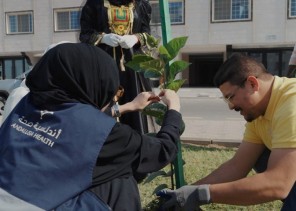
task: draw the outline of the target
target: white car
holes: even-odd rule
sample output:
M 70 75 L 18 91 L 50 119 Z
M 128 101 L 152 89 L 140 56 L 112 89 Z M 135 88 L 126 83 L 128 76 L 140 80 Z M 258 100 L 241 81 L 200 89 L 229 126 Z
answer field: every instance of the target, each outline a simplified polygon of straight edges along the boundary
M 20 86 L 20 85 L 22 81 L 26 76 L 29 72 L 30 70 L 27 71 L 18 76 L 14 79 L 8 79 L 0 80 L 0 115 L 2 115 L 4 108 L 5 103 L 8 97 L 12 90 Z

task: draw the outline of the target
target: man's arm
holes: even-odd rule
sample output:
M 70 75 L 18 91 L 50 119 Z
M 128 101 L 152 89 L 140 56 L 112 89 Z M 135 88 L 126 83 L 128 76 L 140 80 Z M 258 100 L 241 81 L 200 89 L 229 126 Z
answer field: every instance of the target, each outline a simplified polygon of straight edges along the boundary
M 262 173 L 258 174 L 232 182 L 217 184 L 210 186 L 210 191 L 212 202 L 217 203 L 240 205 L 248 205 L 262 203 L 286 198 L 295 182 L 296 178 L 296 149 L 273 149 L 271 153 L 266 171 Z
M 244 154 L 246 161 L 241 160 L 243 166 L 236 166 L 232 167 L 231 164 L 235 165 L 239 164 L 231 160 L 224 164 L 211 174 L 205 178 L 197 182 L 198 185 L 194 185 L 184 186 L 174 191 L 165 189 L 159 192 L 158 196 L 167 196 L 171 198 L 162 206 L 170 207 L 178 205 L 184 208 L 191 207 L 195 207 L 212 202 L 216 203 L 238 205 L 251 205 L 284 199 L 287 197 L 296 180 L 296 149 L 288 149 L 273 149 L 270 155 L 267 168 L 263 173 L 256 174 L 252 176 L 244 177 L 240 179 L 235 179 L 243 176 L 242 172 L 234 172 L 247 170 L 251 163 L 255 163 L 255 161 L 252 157 L 253 153 L 246 154 L 245 148 L 242 152 L 238 152 L 239 159 L 242 159 Z M 232 179 L 234 181 L 226 182 L 222 182 Z M 253 143 L 250 148 L 254 148 Z M 255 146 L 256 153 L 260 147 L 256 150 Z M 206 185 L 199 185 L 203 183 Z
M 246 142 L 243 141 L 240 145 L 236 153 L 235 153 L 234 157 L 224 163 L 219 167 L 207 176 L 204 178 L 194 183 L 195 185 L 206 184 L 213 184 L 220 183 L 229 182 L 243 178 L 248 174 L 265 148 L 265 146 L 263 145 Z

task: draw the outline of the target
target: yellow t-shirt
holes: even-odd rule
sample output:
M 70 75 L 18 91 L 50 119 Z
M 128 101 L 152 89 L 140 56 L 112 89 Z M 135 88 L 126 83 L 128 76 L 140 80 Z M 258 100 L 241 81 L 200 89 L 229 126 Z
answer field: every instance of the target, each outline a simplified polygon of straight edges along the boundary
M 274 84 L 273 84 L 271 96 L 267 109 L 264 116 L 261 116 L 255 120 L 251 122 L 246 123 L 246 127 L 244 135 L 244 141 L 261 144 L 265 144 L 269 149 L 276 148 L 296 148 L 296 78 L 291 78 L 281 77 L 275 76 Z

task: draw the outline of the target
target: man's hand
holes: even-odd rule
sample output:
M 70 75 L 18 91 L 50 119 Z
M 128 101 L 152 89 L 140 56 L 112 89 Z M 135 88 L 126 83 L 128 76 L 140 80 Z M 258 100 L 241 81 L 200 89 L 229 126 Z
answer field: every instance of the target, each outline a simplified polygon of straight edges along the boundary
M 112 33 L 108 34 L 104 34 L 103 38 L 101 39 L 101 43 L 107 44 L 108 45 L 112 47 L 116 47 L 118 46 L 121 39 L 121 35 L 120 37 L 119 35 Z
M 175 211 L 180 210 L 193 211 L 198 207 L 204 204 L 206 204 L 210 203 L 210 196 L 209 185 L 201 185 L 197 186 L 191 185 L 186 185 L 176 190 L 164 189 L 158 192 L 156 195 L 161 197 L 168 198 L 168 200 L 161 206 L 162 210 L 166 210 L 170 208 L 174 208 Z

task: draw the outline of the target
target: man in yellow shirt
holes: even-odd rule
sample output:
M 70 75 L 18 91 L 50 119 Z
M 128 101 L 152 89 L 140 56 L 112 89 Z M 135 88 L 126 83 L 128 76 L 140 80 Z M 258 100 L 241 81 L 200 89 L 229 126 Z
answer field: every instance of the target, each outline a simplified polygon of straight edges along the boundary
M 159 196 L 165 196 L 169 198 L 167 202 L 163 205 L 164 208 L 175 207 L 180 207 L 187 211 L 190 211 L 201 205 L 211 203 L 216 203 L 238 205 L 253 205 L 278 200 L 283 200 L 283 205 L 281 210 L 296 210 L 296 187 L 295 183 L 296 177 L 296 79 L 274 76 L 269 73 L 262 64 L 249 57 L 238 54 L 235 54 L 226 61 L 219 69 L 214 79 L 214 83 L 221 91 L 230 109 L 239 112 L 247 121 L 243 140 L 234 156 L 207 176 L 199 180 L 193 185 L 184 186 L 174 191 L 166 189 L 159 192 Z M 257 172 L 256 175 L 246 177 L 253 167 Z

